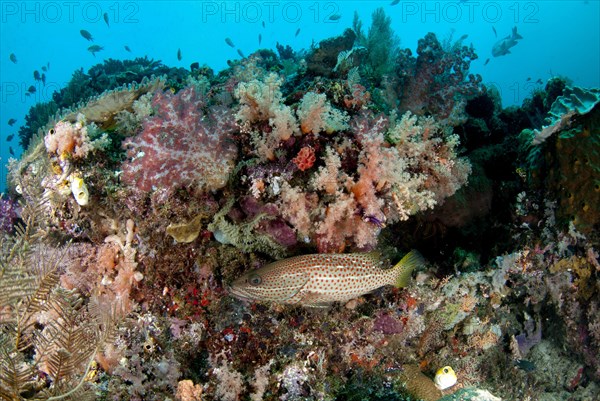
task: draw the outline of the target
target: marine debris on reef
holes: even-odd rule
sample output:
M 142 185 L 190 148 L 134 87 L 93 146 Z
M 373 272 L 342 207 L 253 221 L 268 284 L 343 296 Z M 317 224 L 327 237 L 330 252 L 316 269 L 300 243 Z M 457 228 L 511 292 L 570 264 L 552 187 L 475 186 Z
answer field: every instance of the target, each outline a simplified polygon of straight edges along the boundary
M 300 52 L 278 43 L 277 52 L 262 48 L 216 74 L 208 67 L 195 62 L 190 71 L 145 58 L 107 61 L 73 75 L 72 81 L 53 100 L 33 106 L 18 134 L 26 150 L 19 160 L 10 161 L 9 192 L 0 198 L 0 397 L 15 400 L 95 396 L 104 399 L 143 400 L 382 400 L 525 399 L 543 396 L 557 399 L 592 400 L 600 392 L 599 183 L 600 104 L 597 101 L 598 90 L 567 87 L 564 79 L 552 78 L 519 107 L 501 108 L 498 94 L 469 72 L 470 62 L 478 57 L 462 39 L 441 41 L 431 32 L 419 41 L 416 55 L 399 47 L 389 19 L 381 9 L 374 13 L 372 27 L 365 33 L 357 15 L 351 29 Z M 324 300 L 314 290 L 298 305 L 282 305 L 282 298 L 254 295 L 240 285 L 268 279 L 269 264 L 286 256 L 304 262 L 311 253 L 316 260 L 347 268 L 330 270 L 316 289 L 326 291 Z M 413 279 L 402 289 L 389 286 L 365 293 L 390 282 L 376 278 L 397 273 L 383 269 L 372 259 L 375 251 L 392 267 L 410 249 L 418 249 L 429 263 L 410 263 Z M 274 262 L 288 270 L 276 276 L 279 295 L 307 279 L 305 268 L 286 261 Z M 367 285 L 357 280 L 357 265 L 375 267 L 378 275 Z M 335 289 L 351 285 L 350 296 L 341 296 Z M 552 118 L 550 131 L 544 131 L 544 115 Z M 326 310 L 303 308 L 328 304 Z

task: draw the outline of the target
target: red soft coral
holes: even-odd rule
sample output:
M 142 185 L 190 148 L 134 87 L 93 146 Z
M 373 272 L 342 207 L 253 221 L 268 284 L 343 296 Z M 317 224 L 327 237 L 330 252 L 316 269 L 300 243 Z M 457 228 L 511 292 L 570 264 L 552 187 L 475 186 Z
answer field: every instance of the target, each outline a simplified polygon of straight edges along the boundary
M 142 132 L 137 136 L 125 142 L 124 146 L 128 147 L 128 155 L 131 159 L 123 164 L 123 182 L 144 191 L 160 188 L 173 189 L 179 186 L 195 185 L 204 190 L 213 190 L 220 189 L 226 184 L 237 154 L 237 149 L 230 136 L 236 129 L 235 120 L 230 109 L 213 106 L 207 108 L 203 98 L 193 87 L 189 87 L 174 95 L 169 91 L 156 93 L 152 102 L 156 112 L 144 122 Z

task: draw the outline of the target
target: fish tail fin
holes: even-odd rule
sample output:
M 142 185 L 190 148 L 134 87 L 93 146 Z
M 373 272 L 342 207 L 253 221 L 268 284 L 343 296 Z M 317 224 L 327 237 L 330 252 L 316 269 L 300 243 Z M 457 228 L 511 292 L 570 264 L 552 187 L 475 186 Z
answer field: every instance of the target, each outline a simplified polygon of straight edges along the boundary
M 393 268 L 396 273 L 395 281 L 394 285 L 398 288 L 401 288 L 407 286 L 412 274 L 413 270 L 418 266 L 425 264 L 425 260 L 421 254 L 416 250 L 412 250 L 404 256 Z
M 517 28 L 515 25 L 512 30 L 512 39 L 523 39 L 523 37 L 517 32 Z

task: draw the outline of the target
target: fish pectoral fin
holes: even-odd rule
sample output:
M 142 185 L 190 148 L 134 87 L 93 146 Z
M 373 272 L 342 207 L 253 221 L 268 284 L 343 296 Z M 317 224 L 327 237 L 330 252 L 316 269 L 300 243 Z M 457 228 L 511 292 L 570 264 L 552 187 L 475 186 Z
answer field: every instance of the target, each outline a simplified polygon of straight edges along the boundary
M 289 303 L 297 303 L 301 300 L 303 295 L 301 291 L 305 286 L 309 280 L 309 276 L 308 273 L 303 272 L 298 274 L 292 275 L 284 278 L 282 283 L 282 287 L 285 288 L 288 296 L 282 300 Z

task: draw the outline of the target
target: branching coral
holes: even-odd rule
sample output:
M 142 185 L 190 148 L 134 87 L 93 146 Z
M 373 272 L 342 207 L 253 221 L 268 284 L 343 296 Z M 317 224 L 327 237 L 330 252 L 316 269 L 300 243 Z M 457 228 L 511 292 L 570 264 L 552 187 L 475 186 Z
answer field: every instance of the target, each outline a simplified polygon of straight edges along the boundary
M 332 133 L 338 131 L 342 131 L 348 127 L 348 123 L 349 117 L 344 113 L 332 107 L 327 99 L 325 94 L 319 94 L 312 92 L 308 92 L 303 97 L 298 107 L 297 114 L 300 121 L 301 132 L 305 134 L 309 133 L 318 134 L 319 132 Z
M 365 44 L 368 50 L 367 63 L 369 69 L 368 73 L 372 75 L 375 80 L 380 80 L 386 74 L 392 71 L 394 63 L 394 59 L 398 50 L 399 39 L 394 33 L 391 27 L 392 22 L 390 17 L 385 14 L 384 9 L 380 7 L 375 10 L 372 15 L 372 23 L 365 41 Z
M 262 80 L 255 79 L 247 83 L 243 82 L 239 84 L 235 90 L 235 94 L 240 103 L 240 108 L 236 115 L 236 119 L 240 122 L 243 132 L 250 133 L 256 154 L 263 160 L 275 160 L 275 152 L 282 143 L 298 132 L 298 124 L 290 108 L 284 105 L 280 87 L 284 81 L 272 72 Z M 258 124 L 263 124 L 262 129 L 257 130 L 253 127 Z
M 281 205 L 282 212 L 302 236 L 310 235 L 309 221 L 313 222 L 319 250 L 342 250 L 349 243 L 362 248 L 368 248 L 376 245 L 380 228 L 386 224 L 408 219 L 412 215 L 441 203 L 465 183 L 470 172 L 470 165 L 467 161 L 458 157 L 456 151 L 457 139 L 431 118 L 418 118 L 407 112 L 399 121 L 390 122 L 387 117 L 365 112 L 355 117 L 350 125 L 360 149 L 356 160 L 358 165 L 355 171 L 345 170 L 342 162 L 344 146 L 327 147 L 322 158 L 324 164 L 311 175 L 310 186 L 318 196 L 318 207 L 314 209 L 314 203 L 305 191 L 289 186 L 285 187 Z

